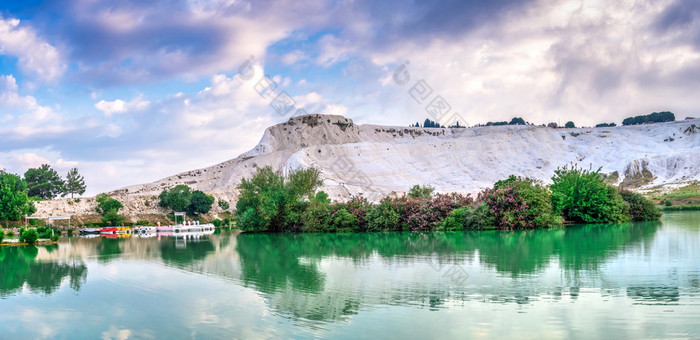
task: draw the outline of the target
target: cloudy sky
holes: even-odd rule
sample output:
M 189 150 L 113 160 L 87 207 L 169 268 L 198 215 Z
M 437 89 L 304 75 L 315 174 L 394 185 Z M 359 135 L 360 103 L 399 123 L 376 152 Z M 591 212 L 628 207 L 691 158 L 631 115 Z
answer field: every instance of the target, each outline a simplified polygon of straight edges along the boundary
M 179 172 L 208 166 L 234 157 L 256 145 L 266 127 L 302 113 L 342 114 L 360 123 L 407 125 L 428 118 L 471 125 L 520 116 L 535 124 L 573 120 L 578 126 L 620 121 L 627 116 L 671 109 L 679 119 L 700 114 L 700 0 L 520 0 L 374 1 L 352 0 L 264 1 L 224 0 L 112 1 L 90 0 L 0 0 L 0 168 L 18 174 L 47 162 L 64 175 L 70 167 L 77 167 L 86 179 L 89 196 L 132 184 L 148 182 Z

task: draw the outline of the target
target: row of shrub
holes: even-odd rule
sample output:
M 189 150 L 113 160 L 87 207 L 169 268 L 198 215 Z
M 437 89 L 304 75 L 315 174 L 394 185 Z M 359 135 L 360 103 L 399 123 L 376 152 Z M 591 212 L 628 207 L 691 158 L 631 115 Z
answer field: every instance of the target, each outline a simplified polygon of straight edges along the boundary
M 675 117 L 674 113 L 667 111 L 661 112 L 654 112 L 650 114 L 646 115 L 642 115 L 631 117 L 625 118 L 622 123 L 624 125 L 633 125 L 650 123 L 654 123 L 675 121 Z
M 258 169 L 251 179 L 244 179 L 238 188 L 241 193 L 236 212 L 238 225 L 243 231 L 262 232 L 342 232 L 397 231 L 461 230 L 480 229 L 529 229 L 559 227 L 565 222 L 580 223 L 616 223 L 634 221 L 658 220 L 661 214 L 656 206 L 639 194 L 606 184 L 599 172 L 575 167 L 564 167 L 556 170 L 550 187 L 534 179 L 512 176 L 479 193 L 476 198 L 455 193 L 449 194 L 433 194 L 433 188 L 415 185 L 407 195 L 399 197 L 386 197 L 376 204 L 371 203 L 361 196 L 356 196 L 345 202 L 331 202 L 326 193 L 314 191 L 321 185 L 320 172 L 314 168 L 292 172 L 287 178 L 268 167 Z
M 34 228 L 20 228 L 18 233 L 19 235 L 19 242 L 22 243 L 34 244 L 40 239 L 49 239 L 53 241 L 57 241 L 61 234 L 60 230 L 56 228 L 45 227 L 43 226 L 39 226 Z M 0 243 L 4 240 L 5 235 L 5 231 L 0 227 Z M 7 234 L 10 236 L 14 236 L 14 231 L 10 230 Z

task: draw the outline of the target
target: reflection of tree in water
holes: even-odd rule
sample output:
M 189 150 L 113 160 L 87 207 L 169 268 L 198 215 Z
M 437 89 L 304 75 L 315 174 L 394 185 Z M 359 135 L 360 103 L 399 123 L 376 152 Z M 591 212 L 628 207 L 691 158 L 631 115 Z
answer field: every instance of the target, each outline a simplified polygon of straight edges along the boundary
M 185 240 L 181 238 L 167 237 L 160 241 L 160 250 L 161 256 L 164 262 L 170 264 L 180 267 L 185 267 L 198 260 L 202 260 L 215 250 L 215 246 L 209 238 L 203 238 L 196 240 Z
M 120 245 L 121 240 L 117 238 L 111 239 L 113 238 L 100 237 L 100 243 L 96 247 L 96 251 L 98 255 L 98 261 L 103 262 L 108 262 L 113 259 L 117 258 L 122 252 Z
M 596 270 L 604 261 L 628 247 L 639 244 L 643 242 L 649 244 L 657 230 L 662 226 L 661 222 L 640 222 L 611 225 L 589 225 L 570 227 L 566 229 L 561 248 L 557 252 L 563 266 L 567 269 L 576 270 Z
M 645 222 L 610 225 L 597 225 L 571 226 L 564 229 L 503 232 L 478 232 L 465 234 L 465 238 L 470 239 L 469 243 L 478 249 L 483 262 L 494 265 L 498 271 L 506 272 L 514 275 L 535 273 L 548 265 L 552 257 L 557 257 L 564 268 L 575 271 L 584 270 L 597 270 L 601 263 L 615 254 L 632 245 L 652 239 L 657 229 L 661 226 L 661 222 Z
M 367 261 L 375 254 L 388 263 L 415 262 L 426 263 L 426 258 L 435 259 L 444 264 L 463 263 L 465 259 L 478 258 L 483 263 L 491 265 L 497 270 L 515 277 L 540 271 L 556 259 L 566 271 L 596 270 L 604 261 L 625 248 L 652 238 L 661 223 L 637 223 L 620 225 L 578 226 L 554 230 L 500 231 L 417 233 L 300 234 L 240 234 L 237 239 L 237 247 L 242 269 L 241 280 L 268 296 L 270 304 L 281 313 L 311 320 L 341 320 L 358 312 L 361 305 L 371 299 L 372 303 L 389 304 L 410 304 L 432 309 L 439 308 L 448 300 L 469 299 L 455 295 L 464 293 L 427 287 L 410 287 L 368 298 L 367 293 L 378 294 L 371 290 L 349 291 L 335 287 L 325 287 L 327 279 L 319 267 L 322 259 L 333 256 L 347 258 L 356 263 Z M 529 303 L 531 295 L 541 293 L 538 289 L 525 287 L 492 298 L 494 303 Z M 554 297 L 562 295 L 561 289 L 551 292 Z M 574 295 L 578 288 L 574 287 L 570 290 Z
M 75 261 L 71 262 L 35 261 L 38 254 L 38 248 L 33 246 L 24 247 L 0 247 L 0 296 L 9 295 L 21 290 L 25 283 L 31 291 L 37 293 L 50 294 L 56 291 L 64 278 L 68 277 L 70 281 L 70 287 L 78 291 L 85 282 L 87 277 L 87 268 L 84 263 Z M 57 246 L 48 246 L 46 251 L 53 251 Z

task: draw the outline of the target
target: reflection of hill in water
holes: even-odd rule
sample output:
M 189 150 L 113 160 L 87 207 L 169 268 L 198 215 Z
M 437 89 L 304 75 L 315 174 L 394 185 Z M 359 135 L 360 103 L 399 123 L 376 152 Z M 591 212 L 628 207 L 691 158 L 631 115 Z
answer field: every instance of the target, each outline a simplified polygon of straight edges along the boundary
M 12 294 L 21 290 L 25 283 L 29 290 L 36 293 L 51 294 L 57 290 L 64 278 L 68 278 L 72 289 L 79 290 L 86 280 L 87 276 L 87 266 L 80 260 L 54 261 L 36 260 L 40 249 L 31 245 L 22 247 L 0 247 L 0 296 Z M 40 248 L 49 252 L 55 251 L 59 246 L 54 245 Z
M 311 320 L 340 320 L 357 313 L 362 305 L 411 305 L 430 309 L 453 303 L 461 303 L 475 298 L 496 303 L 528 303 L 543 293 L 557 299 L 568 290 L 574 298 L 578 291 L 578 284 L 570 288 L 544 286 L 520 283 L 532 274 L 536 274 L 551 266 L 554 261 L 567 275 L 578 276 L 580 271 L 595 271 L 607 260 L 629 247 L 649 244 L 661 224 L 657 223 L 574 226 L 565 229 L 503 232 L 491 231 L 456 233 L 376 233 L 354 234 L 242 234 L 237 237 L 237 250 L 241 264 L 241 281 L 267 295 L 270 304 L 280 313 Z M 456 264 L 465 267 L 490 267 L 512 278 L 501 282 L 497 288 L 478 284 L 478 278 L 473 277 L 460 285 L 446 279 L 438 268 L 447 268 Z

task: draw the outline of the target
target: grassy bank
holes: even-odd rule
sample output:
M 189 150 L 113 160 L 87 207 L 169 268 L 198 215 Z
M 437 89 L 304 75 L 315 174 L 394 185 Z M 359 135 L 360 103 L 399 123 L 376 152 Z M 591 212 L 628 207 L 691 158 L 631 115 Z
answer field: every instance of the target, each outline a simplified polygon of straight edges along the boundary
M 696 211 L 700 210 L 700 205 L 687 205 L 685 206 L 669 206 L 661 207 L 661 210 L 665 212 L 676 211 Z
M 679 208 L 667 209 L 673 207 L 695 207 L 700 206 L 700 182 L 695 182 L 686 186 L 675 189 L 670 192 L 662 193 L 651 193 L 646 195 L 648 199 L 658 205 L 663 206 L 663 211 L 692 210 L 697 210 L 692 208 Z

